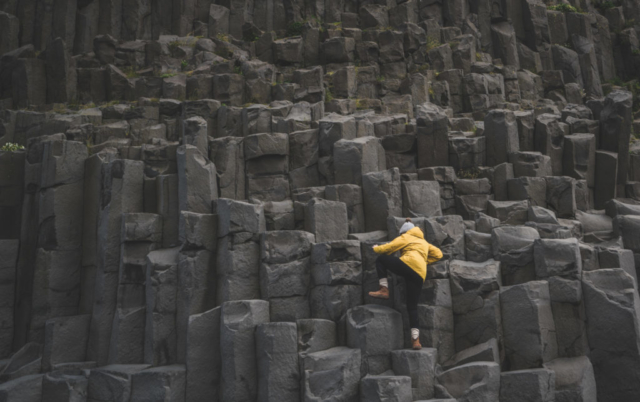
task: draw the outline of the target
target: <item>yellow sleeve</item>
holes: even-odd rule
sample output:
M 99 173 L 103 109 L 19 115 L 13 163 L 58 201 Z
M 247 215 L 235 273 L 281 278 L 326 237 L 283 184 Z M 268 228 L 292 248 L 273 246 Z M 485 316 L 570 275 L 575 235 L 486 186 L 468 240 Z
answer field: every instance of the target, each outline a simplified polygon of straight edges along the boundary
M 443 256 L 443 255 L 440 249 L 430 244 L 429 245 L 429 252 L 427 262 L 429 264 L 434 263 L 440 260 Z
M 373 250 L 379 254 L 384 254 L 388 255 L 393 253 L 401 249 L 407 245 L 407 242 L 400 236 L 392 241 L 386 244 L 375 246 Z

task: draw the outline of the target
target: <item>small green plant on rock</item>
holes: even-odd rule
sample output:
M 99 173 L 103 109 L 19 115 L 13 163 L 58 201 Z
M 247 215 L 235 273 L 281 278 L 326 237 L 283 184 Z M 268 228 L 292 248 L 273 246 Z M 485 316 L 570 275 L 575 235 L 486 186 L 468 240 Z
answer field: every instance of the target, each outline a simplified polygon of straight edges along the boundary
M 25 147 L 19 144 L 9 142 L 5 144 L 0 148 L 0 151 L 13 152 L 15 152 L 20 151 L 25 149 Z
M 476 167 L 471 167 L 473 168 L 464 169 L 460 169 L 457 173 L 457 177 L 463 179 L 477 179 L 480 175 L 480 170 Z
M 325 92 L 325 103 L 331 102 L 334 98 L 330 88 L 327 88 Z
M 187 60 L 182 60 L 181 64 L 182 70 L 184 70 L 188 68 L 189 64 Z
M 428 51 L 441 45 L 439 41 L 431 36 L 428 36 L 427 39 L 426 46 L 426 50 Z
M 547 8 L 548 10 L 564 12 L 565 13 L 582 13 L 582 10 L 571 5 L 562 3 L 562 4 L 555 5 L 549 6 Z

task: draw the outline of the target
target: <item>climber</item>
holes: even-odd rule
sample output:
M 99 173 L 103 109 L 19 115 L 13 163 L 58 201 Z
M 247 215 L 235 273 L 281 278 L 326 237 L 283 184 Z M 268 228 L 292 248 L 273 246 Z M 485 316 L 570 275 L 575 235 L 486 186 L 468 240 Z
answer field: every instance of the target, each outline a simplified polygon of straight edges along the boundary
M 406 279 L 406 304 L 409 316 L 411 331 L 412 346 L 414 350 L 418 350 L 422 347 L 419 340 L 418 317 L 417 305 L 427 271 L 427 264 L 436 262 L 443 257 L 441 250 L 425 241 L 423 232 L 411 222 L 408 217 L 400 229 L 398 237 L 386 244 L 373 246 L 373 251 L 381 255 L 376 260 L 376 268 L 379 279 L 380 289 L 375 292 L 370 292 L 369 295 L 376 298 L 389 299 L 389 292 L 387 275 L 388 271 Z M 401 250 L 401 257 L 399 258 L 389 255 Z

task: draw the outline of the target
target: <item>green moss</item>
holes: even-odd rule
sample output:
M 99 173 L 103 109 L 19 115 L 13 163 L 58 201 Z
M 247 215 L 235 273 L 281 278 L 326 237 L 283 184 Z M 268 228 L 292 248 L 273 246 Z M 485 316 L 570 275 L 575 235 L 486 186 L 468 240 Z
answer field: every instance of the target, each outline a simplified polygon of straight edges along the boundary
M 331 88 L 327 88 L 325 92 L 325 103 L 330 102 L 334 99 L 333 95 L 330 89 Z
M 19 151 L 25 149 L 25 147 L 19 144 L 9 142 L 5 144 L 0 148 L 0 151 L 13 152 Z
M 441 44 L 438 40 L 428 35 L 426 45 L 426 50 L 428 51 L 432 49 L 440 46 Z
M 570 12 L 571 13 L 583 13 L 582 10 L 571 5 L 562 3 L 562 4 L 547 6 L 547 9 L 550 10 L 554 11 L 558 11 L 566 13 Z
M 461 179 L 476 179 L 480 176 L 480 172 L 478 168 L 477 167 L 473 167 L 473 168 L 466 169 L 462 169 L 457 172 L 457 177 Z

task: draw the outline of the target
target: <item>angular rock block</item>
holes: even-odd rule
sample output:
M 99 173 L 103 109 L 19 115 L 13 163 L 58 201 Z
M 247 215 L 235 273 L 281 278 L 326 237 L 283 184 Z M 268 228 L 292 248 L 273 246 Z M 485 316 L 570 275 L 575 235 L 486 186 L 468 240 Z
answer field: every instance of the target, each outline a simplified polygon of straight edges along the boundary
M 535 279 L 535 271 L 533 247 L 533 241 L 540 238 L 538 231 L 533 228 L 520 226 L 504 226 L 495 228 L 491 232 L 493 254 L 495 259 L 501 261 L 501 272 L 504 285 L 512 285 L 526 282 Z
M 236 240 L 238 235 L 226 236 L 219 241 L 216 265 L 217 265 L 217 289 L 216 296 L 218 305 L 227 301 L 236 300 L 245 300 L 258 299 L 260 295 L 260 247 L 258 243 L 250 240 L 244 242 L 240 239 Z
M 222 138 L 216 138 L 209 142 L 209 159 L 215 164 L 217 172 L 219 176 L 219 190 L 221 198 L 226 198 L 240 200 L 245 199 L 245 166 L 241 138 L 233 137 L 224 137 Z
M 264 211 L 263 206 L 229 199 L 218 199 L 216 206 L 216 212 L 218 216 L 218 238 L 232 234 L 244 232 L 255 233 L 261 233 L 266 230 L 266 226 L 264 218 Z
M 620 215 L 613 219 L 613 233 L 615 237 L 621 237 L 624 248 L 629 249 L 636 253 L 640 252 L 640 233 L 638 233 L 638 229 L 640 226 L 640 216 L 628 215 Z
M 599 269 L 601 270 L 583 272 L 582 286 L 587 318 L 587 335 L 591 350 L 589 359 L 593 365 L 597 387 L 598 400 L 608 401 L 621 400 L 633 400 L 640 396 L 639 384 L 631 379 L 640 369 L 640 352 L 638 344 L 638 315 L 640 303 L 633 279 L 621 269 Z
M 327 200 L 345 202 L 347 209 L 349 228 L 349 233 L 361 233 L 365 231 L 365 221 L 363 196 L 361 186 L 344 184 L 340 185 L 327 186 L 325 189 L 325 195 Z
M 42 382 L 42 393 L 52 400 L 57 401 L 72 401 L 84 398 L 86 399 L 88 384 L 88 378 L 80 373 L 79 371 L 75 372 L 67 373 L 63 372 L 55 372 L 44 375 Z
M 572 134 L 564 137 L 563 174 L 578 180 L 586 180 L 589 187 L 593 187 L 595 183 L 595 167 L 596 159 L 595 155 L 596 149 L 596 137 L 592 134 Z
M 557 345 L 555 324 L 551 309 L 548 282 L 542 281 L 533 281 L 522 284 L 503 288 L 500 293 L 500 299 L 502 315 L 502 323 L 506 356 L 510 370 L 520 370 L 539 367 L 544 363 L 557 358 Z
M 312 318 L 318 318 L 336 321 L 340 320 L 349 309 L 362 304 L 363 294 L 362 285 L 337 285 L 333 286 L 327 285 L 319 285 L 312 288 L 309 295 L 309 302 Z
M 333 321 L 321 319 L 302 319 L 297 321 L 298 341 L 298 351 L 301 353 L 312 353 L 325 350 L 336 347 L 337 343 L 336 335 L 336 325 Z
M 222 372 L 220 342 L 220 323 L 221 307 L 217 307 L 211 310 L 198 314 L 191 315 L 188 322 L 185 366 L 186 370 L 186 401 L 192 402 L 219 400 L 219 385 Z
M 633 98 L 631 92 L 617 90 L 610 93 L 605 99 L 604 107 L 600 114 L 600 148 L 606 151 L 613 152 L 618 154 L 616 183 L 619 187 L 626 182 L 628 174 L 628 168 L 629 160 L 628 156 L 629 148 L 629 141 L 631 133 L 632 111 Z
M 444 111 L 435 105 L 429 103 L 418 106 L 416 110 L 416 120 L 418 127 L 417 135 L 418 155 L 418 168 L 424 168 L 438 166 L 449 166 L 448 149 L 449 144 L 448 137 L 448 119 Z
M 522 225 L 527 221 L 529 204 L 528 201 L 497 201 L 489 200 L 487 204 L 487 214 L 500 220 L 502 224 L 515 225 Z
M 442 215 L 440 197 L 440 184 L 436 181 L 413 181 L 402 181 L 403 211 L 403 217 L 433 217 Z
M 551 161 L 551 167 L 553 175 L 561 175 L 563 166 L 563 137 L 565 133 L 564 128 L 564 123 L 559 123 L 559 116 L 545 113 L 538 116 L 536 119 L 534 139 L 534 150 L 550 157 Z
M 217 235 L 218 225 L 217 216 L 212 214 L 199 214 L 185 211 L 181 211 L 179 235 L 180 241 L 184 244 L 183 249 L 188 250 L 205 249 L 209 251 L 215 251 L 217 244 Z
M 125 402 L 130 400 L 132 388 L 132 376 L 137 373 L 147 369 L 149 365 L 110 365 L 91 370 L 89 377 L 89 382 L 87 394 L 87 400 L 92 402 L 97 401 L 103 401 L 107 400 L 117 402 Z
M 394 168 L 386 171 L 365 174 L 362 178 L 363 182 L 363 191 L 364 205 L 366 220 L 365 231 L 386 230 L 386 225 L 387 217 L 392 216 L 400 216 L 402 213 L 402 199 L 400 175 L 398 168 Z
M 465 255 L 464 232 L 465 228 L 462 217 L 455 215 L 448 215 L 440 217 L 429 218 L 424 221 L 424 233 L 426 241 L 441 249 L 445 259 L 463 259 Z
M 450 263 L 450 275 L 455 331 L 455 350 L 459 352 L 463 350 L 495 338 L 501 343 L 502 339 L 502 327 L 501 323 L 499 290 L 501 282 L 500 263 L 493 260 L 489 260 L 483 263 L 477 263 L 455 260 Z
M 221 400 L 256 400 L 258 393 L 258 370 L 255 335 L 255 330 L 258 325 L 269 322 L 269 303 L 261 300 L 251 300 L 247 301 L 232 301 L 222 304 L 220 344 L 222 367 L 226 367 L 222 372 L 220 390 L 221 388 Z
M 45 340 L 42 363 L 44 370 L 50 371 L 54 365 L 61 363 L 80 362 L 85 360 L 86 346 L 88 341 L 89 329 L 91 315 L 78 315 L 80 316 L 60 317 L 48 320 L 45 327 Z
M 362 363 L 361 372 L 373 375 L 381 374 L 391 368 L 390 351 L 401 349 L 404 345 L 402 318 L 400 313 L 388 307 L 372 305 L 366 305 L 353 308 L 347 311 L 347 346 L 356 349 L 360 349 L 362 353 Z
M 575 215 L 577 207 L 576 202 L 576 184 L 575 179 L 564 176 L 560 177 L 554 176 L 544 178 L 546 181 L 546 201 L 548 208 L 554 210 L 559 218 L 563 218 L 572 219 Z
M 333 147 L 333 163 L 336 184 L 351 184 L 362 185 L 362 175 L 368 173 L 382 171 L 386 170 L 385 152 L 379 139 L 374 137 L 362 137 L 351 140 L 342 139 L 336 142 Z
M 146 320 L 144 342 L 144 361 L 149 364 L 156 365 L 171 364 L 177 361 L 177 346 L 176 319 L 177 307 L 176 302 L 178 287 L 178 262 L 179 248 L 171 248 L 153 251 L 147 255 L 147 265 L 145 286 L 146 306 Z
M 346 240 L 323 243 L 318 243 L 313 246 L 312 257 L 312 278 L 314 286 L 323 285 L 361 285 L 363 279 L 360 246 L 360 242 L 353 240 Z
M 544 177 L 552 175 L 551 160 L 549 156 L 541 154 L 540 152 L 532 152 L 518 152 L 510 155 L 509 160 L 513 164 L 514 174 L 515 177 Z
M 352 349 L 345 347 L 336 347 L 327 350 L 301 355 L 300 372 L 303 377 L 302 388 L 303 400 L 308 401 L 332 400 L 341 401 L 349 401 L 358 399 L 360 381 L 361 353 L 360 349 Z
M 16 273 L 16 266 L 18 255 L 20 241 L 16 239 L 14 240 L 0 240 L 0 281 L 3 285 L 0 285 L 0 311 L 6 311 L 13 317 L 15 291 Z M 13 326 L 9 320 L 3 321 L 2 328 L 0 328 L 0 357 L 8 357 L 11 353 L 13 341 Z
M 566 279 L 580 279 L 582 274 L 582 262 L 578 240 L 573 238 L 571 239 L 539 239 L 534 241 L 534 258 L 536 269 L 536 277 L 541 280 L 549 278 L 553 276 L 559 276 Z
M 316 241 L 321 242 L 336 240 L 346 240 L 349 232 L 347 208 L 345 203 L 337 201 L 329 201 L 314 198 L 308 202 L 305 208 L 305 230 L 315 235 Z
M 179 402 L 185 401 L 185 369 L 184 365 L 172 365 L 166 366 L 151 368 L 137 372 L 131 376 L 131 399 L 137 401 L 146 402 L 168 400 Z
M 463 401 L 494 402 L 499 400 L 500 384 L 500 367 L 497 363 L 481 362 L 475 362 L 456 367 L 444 372 L 437 377 L 438 381 L 450 396 L 458 401 Z
M 521 177 L 519 178 L 511 179 L 507 181 L 508 195 L 509 200 L 528 200 L 531 205 L 543 207 L 547 208 L 546 195 L 546 182 L 545 178 L 539 177 Z
M 533 369 L 529 370 L 520 370 L 501 373 L 500 386 L 500 401 L 516 401 L 549 402 L 555 401 L 555 374 L 552 370 L 546 369 Z
M 310 314 L 309 308 L 308 295 L 310 280 L 311 262 L 309 257 L 311 253 L 311 244 L 314 240 L 314 236 L 308 232 L 298 231 L 275 231 L 264 233 L 261 237 L 262 263 L 260 269 L 260 280 L 261 294 L 263 298 L 270 301 L 270 313 L 272 321 L 293 321 L 303 318 L 308 318 Z
M 596 163 L 594 186 L 594 209 L 603 209 L 606 202 L 616 197 L 617 191 L 617 187 L 611 179 L 612 176 L 617 176 L 618 160 L 619 157 L 617 153 L 605 151 L 596 151 Z
M 319 144 L 319 156 L 329 156 L 333 155 L 334 144 L 338 141 L 343 139 L 348 140 L 352 140 L 356 139 L 356 122 L 354 117 L 350 116 L 343 116 L 335 114 L 330 114 L 319 120 L 319 136 L 318 140 Z
M 309 258 L 307 257 L 302 259 L 284 263 L 276 264 L 262 264 L 260 270 L 261 293 L 263 298 L 272 302 L 276 299 L 291 297 L 302 297 L 306 300 L 310 281 L 310 274 L 311 266 Z M 272 321 L 281 321 L 284 316 L 281 311 L 274 311 L 274 306 L 271 306 Z M 298 317 L 299 318 L 307 318 L 309 315 Z M 306 310 L 308 315 L 308 300 Z
M 501 360 L 500 355 L 500 350 L 496 338 L 493 338 L 488 341 L 463 350 L 457 353 L 444 363 L 442 365 L 443 370 L 447 370 L 453 367 L 475 362 L 494 362 L 500 364 Z
M 256 329 L 256 349 L 258 373 L 258 401 L 298 401 L 300 396 L 300 384 L 298 358 L 297 331 L 295 323 L 267 323 L 259 325 Z
M 544 364 L 545 368 L 555 373 L 555 389 L 554 393 L 556 401 L 597 402 L 597 397 L 596 384 L 593 367 L 589 359 L 585 356 L 573 358 L 559 358 Z
M 0 384 L 0 401 L 5 402 L 15 401 L 36 402 L 41 401 L 43 396 L 43 375 L 39 374 L 31 374 Z
M 206 159 L 195 146 L 189 145 L 179 146 L 176 152 L 178 164 L 178 180 L 179 202 L 179 211 L 186 211 L 207 214 L 211 213 L 212 208 L 211 203 L 218 198 L 218 194 L 215 165 Z
M 581 280 L 568 280 L 557 277 L 551 277 L 549 280 L 549 286 L 552 310 L 556 327 L 556 337 L 558 345 L 558 357 L 573 357 L 585 355 L 589 352 L 588 341 L 586 331 L 586 317 L 584 304 L 582 296 Z
M 519 143 L 517 122 L 513 112 L 506 110 L 491 110 L 485 117 L 486 155 L 486 162 L 488 166 L 494 166 L 508 161 L 509 154 L 519 151 Z
M 394 401 L 403 402 L 408 402 L 412 401 L 411 382 L 411 378 L 407 376 L 366 375 L 360 382 L 360 401 L 388 401 L 391 394 Z
M 420 341 L 423 346 L 437 349 L 438 353 L 438 362 L 442 363 L 447 360 L 455 353 L 454 334 L 454 316 L 451 308 L 443 306 L 433 306 L 422 304 L 418 304 L 418 314 L 420 335 Z
M 393 371 L 396 375 L 403 376 L 408 376 L 411 380 L 412 400 L 418 400 L 430 398 L 434 397 L 435 373 L 435 369 L 437 362 L 437 350 L 432 348 L 424 348 L 418 351 L 408 350 L 399 350 L 391 352 L 392 366 Z

